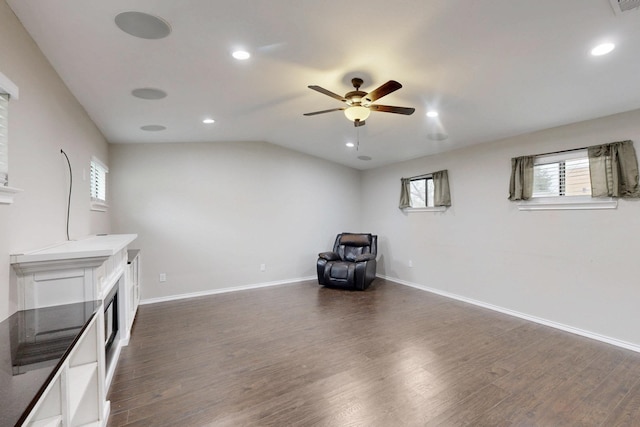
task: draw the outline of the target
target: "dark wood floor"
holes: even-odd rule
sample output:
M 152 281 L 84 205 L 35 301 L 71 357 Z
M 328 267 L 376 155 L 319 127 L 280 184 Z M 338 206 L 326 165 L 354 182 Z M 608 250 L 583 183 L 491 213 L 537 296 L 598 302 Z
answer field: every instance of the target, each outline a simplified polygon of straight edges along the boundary
M 457 426 L 640 426 L 640 354 L 386 281 L 377 279 L 367 292 L 352 292 L 323 288 L 310 282 L 141 306 L 130 343 L 123 351 L 108 397 L 112 405 L 109 426 Z

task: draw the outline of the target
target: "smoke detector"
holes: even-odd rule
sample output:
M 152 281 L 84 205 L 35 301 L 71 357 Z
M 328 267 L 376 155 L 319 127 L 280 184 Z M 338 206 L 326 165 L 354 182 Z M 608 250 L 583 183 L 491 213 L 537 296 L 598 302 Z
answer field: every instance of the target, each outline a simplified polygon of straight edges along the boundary
M 614 11 L 617 16 L 625 12 L 629 12 L 640 8 L 640 0 L 609 0 Z

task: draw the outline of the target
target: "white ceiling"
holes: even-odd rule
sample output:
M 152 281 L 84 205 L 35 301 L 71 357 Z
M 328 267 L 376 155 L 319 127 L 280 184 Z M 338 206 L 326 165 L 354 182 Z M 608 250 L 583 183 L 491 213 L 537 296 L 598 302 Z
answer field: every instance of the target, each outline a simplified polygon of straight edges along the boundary
M 348 0 L 120 0 L 98 1 L 74 0 L 7 0 L 35 41 L 108 140 L 115 143 L 241 141 L 266 141 L 363 170 L 373 167 L 538 130 L 640 108 L 640 11 L 616 14 L 609 0 Z M 412 116 L 373 112 L 364 127 L 359 128 L 360 150 L 345 148 L 345 142 L 356 140 L 357 131 L 340 111 L 306 118 L 302 113 L 339 107 L 341 102 L 306 88 L 315 84 L 342 95 L 352 89 L 350 79 L 356 76 L 364 79 L 363 90 L 368 92 L 392 78 L 405 86 L 377 103 L 417 108 Z M 170 37 L 157 40 L 138 39 L 119 30 L 113 18 L 123 11 L 139 11 L 162 17 L 173 27 Z M 143 87 L 162 88 L 169 96 L 161 100 L 143 100 L 131 96 L 131 90 Z M 617 48 L 609 55 L 594 58 L 588 51 L 602 41 L 616 42 Z M 237 61 L 229 54 L 240 46 L 253 53 L 249 61 Z M 140 130 L 143 125 L 162 125 L 168 128 L 158 133 Z M 449 134 L 446 141 L 431 141 L 426 135 L 436 132 Z M 425 116 L 427 109 L 437 109 L 441 116 L 435 120 Z M 210 115 L 217 123 L 205 126 L 200 120 Z M 361 155 L 373 157 L 371 161 L 358 160 Z

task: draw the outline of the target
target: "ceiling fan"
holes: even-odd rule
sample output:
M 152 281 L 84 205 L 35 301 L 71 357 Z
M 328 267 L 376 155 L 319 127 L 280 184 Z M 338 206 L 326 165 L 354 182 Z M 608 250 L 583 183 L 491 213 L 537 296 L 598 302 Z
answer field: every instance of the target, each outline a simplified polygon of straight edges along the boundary
M 353 78 L 351 81 L 355 89 L 341 96 L 319 86 L 313 85 L 308 86 L 309 88 L 334 98 L 347 104 L 346 107 L 337 108 L 313 112 L 303 114 L 306 116 L 311 116 L 336 111 L 344 111 L 346 117 L 354 122 L 355 127 L 363 126 L 371 111 L 375 111 L 409 115 L 413 114 L 414 108 L 392 106 L 373 104 L 373 102 L 403 87 L 398 81 L 390 80 L 369 93 L 359 90 L 364 81 L 359 78 Z

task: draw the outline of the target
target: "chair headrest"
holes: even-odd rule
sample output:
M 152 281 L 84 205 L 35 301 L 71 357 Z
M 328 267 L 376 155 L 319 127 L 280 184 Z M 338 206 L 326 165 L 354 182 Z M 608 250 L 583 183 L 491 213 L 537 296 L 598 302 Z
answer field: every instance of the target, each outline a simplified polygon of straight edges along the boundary
M 371 245 L 371 234 L 342 234 L 340 240 L 340 245 L 353 246 L 359 247 Z

